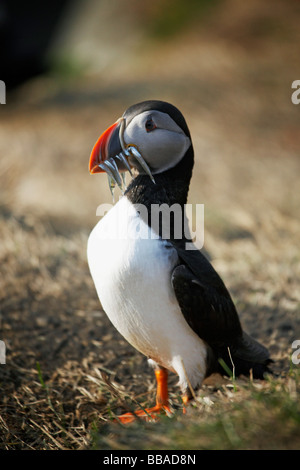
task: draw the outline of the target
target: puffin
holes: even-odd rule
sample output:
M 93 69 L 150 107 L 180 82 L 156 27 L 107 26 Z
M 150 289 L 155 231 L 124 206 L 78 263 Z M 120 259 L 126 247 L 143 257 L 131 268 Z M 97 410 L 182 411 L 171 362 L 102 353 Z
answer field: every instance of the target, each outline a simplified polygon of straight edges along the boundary
M 178 230 L 186 221 L 185 209 L 194 163 L 194 151 L 190 132 L 185 119 L 177 107 L 167 102 L 158 100 L 148 100 L 130 106 L 120 118 L 102 133 L 93 148 L 89 160 L 89 170 L 91 174 L 106 173 L 111 191 L 117 186 L 122 190 L 121 197 L 105 214 L 93 229 L 88 239 L 87 254 L 89 268 L 102 307 L 116 329 L 136 349 L 147 357 L 156 377 L 156 403 L 153 407 L 118 416 L 122 423 L 128 423 L 139 417 L 147 420 L 158 418 L 159 413 L 172 414 L 168 392 L 168 372 L 178 375 L 184 413 L 188 403 L 195 395 L 205 378 L 216 372 L 226 375 L 231 371 L 235 376 L 252 374 L 253 378 L 263 379 L 271 361 L 268 349 L 244 331 L 232 298 L 223 281 L 202 251 L 195 246 L 191 249 L 192 240 L 184 230 Z M 131 173 L 131 180 L 127 187 L 125 173 Z

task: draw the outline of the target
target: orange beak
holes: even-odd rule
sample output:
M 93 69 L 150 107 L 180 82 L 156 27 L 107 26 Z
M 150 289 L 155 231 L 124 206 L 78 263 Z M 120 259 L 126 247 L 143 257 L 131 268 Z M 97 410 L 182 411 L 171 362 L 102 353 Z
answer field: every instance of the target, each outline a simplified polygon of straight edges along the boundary
M 145 173 L 149 175 L 153 183 L 155 182 L 150 169 L 148 165 L 137 148 L 132 144 L 125 144 L 123 135 L 124 129 L 124 118 L 121 118 L 103 132 L 94 146 L 90 156 L 89 165 L 89 170 L 91 174 L 107 172 L 110 181 L 112 181 L 122 188 L 122 179 L 120 173 L 127 171 L 132 175 L 131 169 L 133 165 L 130 159 L 135 159 L 143 169 Z
M 105 130 L 99 138 L 94 146 L 90 156 L 89 165 L 89 170 L 91 174 L 100 173 L 106 172 L 99 165 L 109 158 L 109 157 L 114 155 L 109 155 L 110 151 L 110 147 L 113 139 L 114 143 L 117 139 L 119 143 L 118 134 L 119 124 L 119 120 Z M 120 143 L 118 150 L 121 151 Z M 114 139 L 111 137 L 114 136 Z

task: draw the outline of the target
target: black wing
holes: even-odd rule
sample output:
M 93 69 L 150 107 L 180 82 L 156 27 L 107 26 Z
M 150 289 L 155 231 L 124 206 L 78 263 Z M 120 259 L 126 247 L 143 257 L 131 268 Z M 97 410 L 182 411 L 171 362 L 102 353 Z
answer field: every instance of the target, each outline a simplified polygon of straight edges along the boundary
M 210 346 L 216 360 L 222 358 L 232 370 L 231 359 L 234 364 L 236 374 L 247 374 L 252 368 L 254 377 L 262 377 L 270 361 L 267 349 L 244 332 L 243 332 L 236 309 L 229 293 L 222 280 L 213 267 L 200 251 L 196 250 L 186 251 L 182 242 L 170 241 L 177 251 L 181 264 L 175 267 L 172 273 L 172 282 L 176 297 L 186 321 L 196 334 Z M 219 364 L 217 360 L 215 368 L 219 369 Z M 229 356 L 228 347 L 230 352 L 231 358 Z

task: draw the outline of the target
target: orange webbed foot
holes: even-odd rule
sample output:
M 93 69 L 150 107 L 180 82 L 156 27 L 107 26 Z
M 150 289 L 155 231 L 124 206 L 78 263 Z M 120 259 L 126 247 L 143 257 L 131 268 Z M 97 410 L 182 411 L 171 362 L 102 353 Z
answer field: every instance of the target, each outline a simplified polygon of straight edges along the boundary
M 168 374 L 167 369 L 160 368 L 155 370 L 155 374 L 157 383 L 156 404 L 154 407 L 138 410 L 132 413 L 126 413 L 118 417 L 117 420 L 124 424 L 130 423 L 136 419 L 143 419 L 147 421 L 157 420 L 160 414 L 164 413 L 169 414 L 173 414 L 169 406 L 168 397 L 168 386 L 167 382 Z
M 118 416 L 117 420 L 121 422 L 123 424 L 128 424 L 132 422 L 137 419 L 142 419 L 148 422 L 151 421 L 156 421 L 159 419 L 159 415 L 165 413 L 169 415 L 173 413 L 168 405 L 160 406 L 162 405 L 154 405 L 156 406 L 135 411 L 132 413 L 126 413 L 120 416 Z

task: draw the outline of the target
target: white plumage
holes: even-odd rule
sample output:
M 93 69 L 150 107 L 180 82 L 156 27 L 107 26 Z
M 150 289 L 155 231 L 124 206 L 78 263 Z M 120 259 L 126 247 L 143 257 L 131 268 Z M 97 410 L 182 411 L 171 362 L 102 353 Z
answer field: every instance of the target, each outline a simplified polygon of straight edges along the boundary
M 132 203 L 124 196 L 99 222 L 93 230 L 88 240 L 88 260 L 90 269 L 102 307 L 115 327 L 128 342 L 151 360 L 178 374 L 180 386 L 184 392 L 188 386 L 187 376 L 193 388 L 200 385 L 205 375 L 207 350 L 205 344 L 189 326 L 181 312 L 171 282 L 171 273 L 178 260 L 177 252 L 168 242 L 157 238 L 150 228 L 142 219 Z

